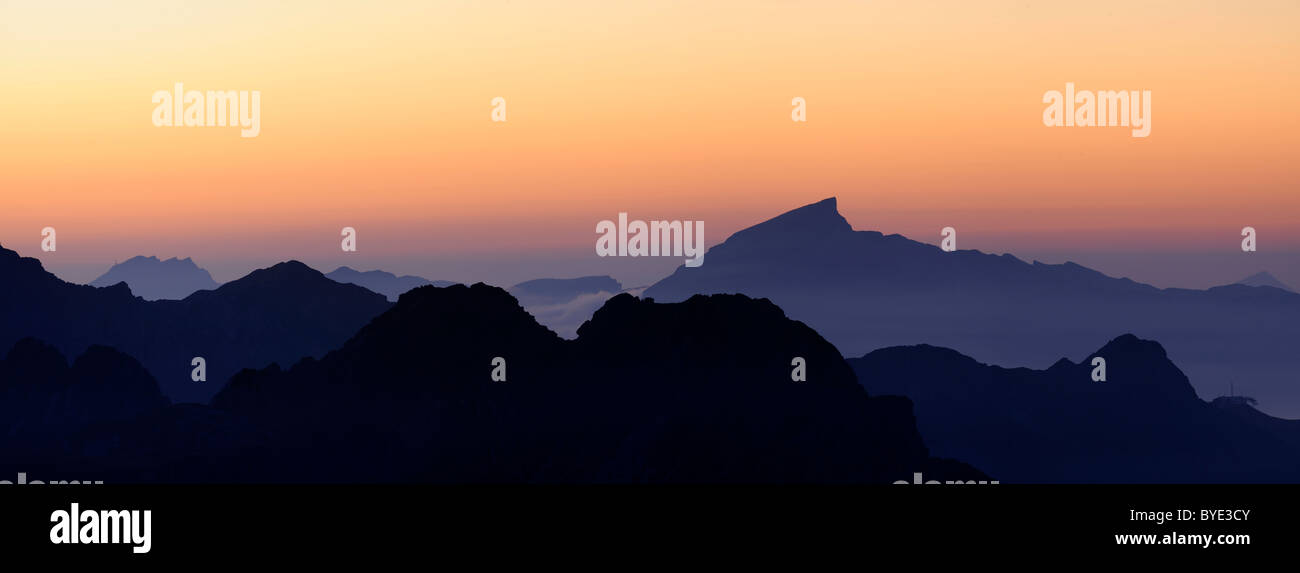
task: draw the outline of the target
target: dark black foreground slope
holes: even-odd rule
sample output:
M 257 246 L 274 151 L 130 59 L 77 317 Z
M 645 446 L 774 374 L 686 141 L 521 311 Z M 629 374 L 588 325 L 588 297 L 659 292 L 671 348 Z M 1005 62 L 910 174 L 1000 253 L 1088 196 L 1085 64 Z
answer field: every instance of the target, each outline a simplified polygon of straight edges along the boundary
M 890 482 L 920 472 L 938 479 L 988 479 L 965 465 L 931 459 L 915 427 L 908 399 L 868 396 L 836 349 L 805 325 L 790 320 L 770 302 L 738 296 L 696 297 L 680 304 L 657 304 L 624 295 L 612 299 L 568 342 L 537 324 L 506 291 L 483 285 L 414 289 L 338 349 L 317 360 L 307 358 L 285 371 L 278 367 L 240 372 L 208 405 L 166 405 L 151 376 L 132 359 L 107 348 L 93 348 L 69 370 L 58 351 L 30 339 L 17 345 L 0 367 L 0 388 L 6 408 L 0 427 L 0 476 L 23 472 L 43 480 L 323 482 Z M 807 362 L 807 382 L 791 381 L 791 361 L 798 356 Z M 496 357 L 505 359 L 505 382 L 491 379 Z M 113 403 L 86 397 L 115 396 Z

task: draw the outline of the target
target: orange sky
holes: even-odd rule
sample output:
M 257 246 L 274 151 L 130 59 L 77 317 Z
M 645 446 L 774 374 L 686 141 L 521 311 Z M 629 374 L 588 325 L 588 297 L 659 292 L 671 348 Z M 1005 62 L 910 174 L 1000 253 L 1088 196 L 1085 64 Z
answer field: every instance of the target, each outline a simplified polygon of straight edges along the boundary
M 549 253 L 601 269 L 593 253 L 595 223 L 625 210 L 634 218 L 705 219 L 709 244 L 763 218 L 834 194 L 854 227 L 901 233 L 934 243 L 944 225 L 958 228 L 962 247 L 1003 252 L 1218 251 L 1235 246 L 1241 226 L 1260 229 L 1260 250 L 1300 252 L 1300 117 L 1294 97 L 1300 90 L 1300 3 L 1289 1 L 890 2 L 848 1 L 626 1 L 264 2 L 74 2 L 9 0 L 0 11 L 0 243 L 85 281 L 131 255 L 192 256 L 226 281 L 257 265 L 287 259 L 436 275 L 433 261 Z M 237 128 L 155 128 L 150 95 L 177 82 L 197 90 L 258 90 L 262 93 L 260 137 L 240 139 Z M 1067 81 L 1082 89 L 1152 91 L 1152 135 L 1134 139 L 1127 128 L 1046 128 L 1041 122 L 1044 91 L 1063 90 Z M 357 227 L 360 251 L 347 260 L 338 253 L 339 228 Z M 39 252 L 40 228 L 59 229 L 59 252 Z M 791 97 L 808 101 L 808 123 L 790 121 Z M 492 123 L 490 101 L 505 96 L 509 121 Z

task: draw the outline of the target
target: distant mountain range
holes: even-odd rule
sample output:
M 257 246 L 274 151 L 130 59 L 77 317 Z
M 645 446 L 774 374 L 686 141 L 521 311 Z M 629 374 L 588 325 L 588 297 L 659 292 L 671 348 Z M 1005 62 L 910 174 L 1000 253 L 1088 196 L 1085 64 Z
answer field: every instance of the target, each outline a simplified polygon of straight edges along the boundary
M 578 328 L 611 297 L 624 291 L 623 286 L 610 276 L 587 276 L 570 279 L 548 278 L 527 281 L 515 285 L 508 290 L 538 321 L 563 337 L 571 339 L 576 337 Z
M 44 270 L 38 261 L 0 247 L 0 348 L 7 348 L 23 338 L 34 337 L 53 345 L 66 355 L 78 356 L 93 345 L 111 346 L 138 359 L 157 380 L 163 392 L 174 401 L 206 402 L 228 377 L 242 368 L 259 368 L 274 362 L 290 363 L 306 356 L 318 356 L 340 344 L 368 321 L 391 306 L 382 296 L 355 285 L 340 284 L 299 262 L 281 263 L 210 290 L 198 291 L 181 300 L 146 301 L 133 295 L 125 283 L 103 288 L 67 283 Z M 207 382 L 194 382 L 191 378 L 193 357 L 205 358 Z
M 154 256 L 137 256 L 123 262 L 114 264 L 107 272 L 89 283 L 92 287 L 108 287 L 124 281 L 134 294 L 150 301 L 163 299 L 174 300 L 182 299 L 199 290 L 212 290 L 220 286 L 206 270 L 199 267 L 189 258 L 182 259 L 174 258 L 162 260 Z
M 887 483 L 920 472 L 932 479 L 988 480 L 988 476 L 962 463 L 930 457 L 914 423 L 908 399 L 869 396 L 834 347 L 770 303 L 741 296 L 696 297 L 679 304 L 656 304 L 620 294 L 607 302 L 572 342 L 563 340 L 533 320 L 505 290 L 480 284 L 414 288 L 340 347 L 319 359 L 305 358 L 287 370 L 276 366 L 237 373 L 209 405 L 167 405 L 147 371 L 127 355 L 94 346 L 69 369 L 58 349 L 30 339 L 19 341 L 1 364 L 0 472 L 24 471 L 110 482 L 508 482 Z M 806 381 L 791 380 L 793 357 L 806 362 Z M 264 289 L 275 276 L 266 271 L 241 286 Z M 498 367 L 505 379 L 492 379 Z
M 1271 274 L 1265 271 L 1254 274 L 1239 281 L 1233 284 L 1249 286 L 1263 286 L 1281 289 L 1290 292 L 1296 292 L 1291 287 L 1283 283 Z
M 1113 340 L 1077 364 L 1063 358 L 1047 370 L 1009 369 L 982 364 L 953 350 L 924 345 L 881 349 L 849 361 L 870 394 L 904 394 L 914 402 L 918 427 L 935 455 L 960 458 L 1008 482 L 1236 483 L 1247 482 L 1295 483 L 1300 480 L 1300 422 L 1273 418 L 1253 409 L 1248 400 L 1225 397 L 1210 403 L 1198 399 L 1187 378 L 1168 358 L 1160 344 L 1126 335 Z M 1106 382 L 1092 382 L 1092 357 L 1104 357 L 1107 367 Z
M 219 285 L 207 271 L 197 266 L 190 258 L 161 260 L 153 256 L 137 256 L 123 262 L 114 264 L 109 271 L 88 284 L 97 287 L 109 287 L 121 282 L 125 282 L 134 294 L 146 300 L 180 300 L 199 290 L 215 290 Z M 400 294 L 416 287 L 425 285 L 448 286 L 456 283 L 449 281 L 432 281 L 421 277 L 409 275 L 398 276 L 381 270 L 358 271 L 346 266 L 342 266 L 324 275 L 336 282 L 359 285 L 369 290 L 383 295 L 391 301 L 396 301 Z
M 1295 384 L 1300 358 L 1294 347 L 1300 338 L 1300 295 L 1278 289 L 1231 285 L 1204 290 L 1160 289 L 1126 279 L 1113 278 L 1076 264 L 1027 263 L 1009 255 L 991 255 L 972 250 L 942 251 L 939 247 L 873 231 L 854 231 L 831 198 L 789 212 L 738 232 L 709 250 L 703 267 L 681 268 L 643 293 L 656 300 L 679 301 L 696 294 L 739 293 L 771 299 L 795 319 L 806 322 L 849 356 L 888 346 L 924 344 L 953 348 L 991 364 L 1048 366 L 1063 349 L 1097 347 L 1118 332 L 1132 332 L 1144 338 L 1160 340 L 1202 396 L 1215 396 L 1232 380 L 1259 399 L 1261 410 L 1285 417 L 1300 417 L 1300 385 Z
M 324 275 L 328 278 L 341 283 L 355 284 L 377 293 L 384 295 L 389 301 L 396 301 L 401 294 L 417 287 L 426 285 L 443 286 L 449 286 L 456 283 L 449 281 L 431 281 L 421 277 L 409 275 L 398 276 L 391 273 L 379 270 L 365 271 L 357 271 L 346 266 L 342 266 Z
M 523 299 L 527 298 L 536 303 L 543 304 L 565 302 L 584 294 L 596 294 L 602 292 L 616 294 L 623 290 L 622 285 L 610 276 L 588 276 L 568 279 L 548 278 L 538 279 L 522 282 L 511 287 L 507 290 L 523 303 Z
M 674 304 L 619 294 L 607 299 L 568 341 L 538 323 L 507 290 L 485 285 L 421 286 L 402 294 L 395 305 L 358 285 L 340 284 L 298 262 L 282 263 L 180 301 L 143 301 L 121 284 L 105 288 L 68 284 L 43 271 L 39 262 L 0 249 L 0 343 L 12 348 L 0 362 L 0 475 L 26 471 L 52 479 L 94 479 L 109 482 L 239 482 L 888 483 L 922 473 L 926 480 L 1029 482 L 1300 482 L 1300 422 L 1269 417 L 1242 396 L 1203 402 L 1160 344 L 1128 335 L 1115 338 L 1077 363 L 1062 358 L 1044 370 L 990 366 L 950 349 L 926 345 L 881 348 L 849 362 L 822 336 L 769 301 L 736 294 L 696 295 Z M 585 277 L 574 281 L 543 281 L 517 290 L 556 300 L 608 292 L 613 279 Z M 1293 296 L 1276 289 L 1240 285 L 1216 291 L 1272 300 Z M 209 382 L 190 381 L 191 357 L 206 357 Z M 1106 359 L 1107 381 L 1092 381 L 1093 356 Z M 213 394 L 210 405 L 171 403 Z

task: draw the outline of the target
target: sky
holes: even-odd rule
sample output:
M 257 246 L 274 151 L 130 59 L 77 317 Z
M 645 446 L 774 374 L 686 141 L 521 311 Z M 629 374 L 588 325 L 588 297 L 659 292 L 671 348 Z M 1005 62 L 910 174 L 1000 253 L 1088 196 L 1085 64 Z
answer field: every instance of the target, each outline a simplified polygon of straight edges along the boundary
M 442 279 L 507 284 L 544 276 L 613 275 L 629 286 L 649 284 L 682 263 L 679 259 L 614 259 L 595 256 L 596 224 L 626 211 L 632 219 L 704 220 L 706 244 L 787 210 L 834 195 L 853 226 L 938 244 L 943 226 L 958 229 L 958 246 L 1058 263 L 1070 260 L 1160 286 L 1208 287 L 1266 269 L 1300 287 L 1300 114 L 1294 100 L 1300 86 L 1300 2 L 1289 1 L 772 1 L 385 1 L 68 2 L 2 0 L 0 18 L 0 245 L 34 257 L 66 280 L 89 281 L 131 255 L 192 257 L 222 282 L 290 258 L 327 270 L 341 265 Z M 155 127 L 151 96 L 180 82 L 188 89 L 260 91 L 260 134 L 247 139 L 232 127 Z M 1124 127 L 1046 127 L 1044 93 L 1069 84 L 1080 90 L 1150 90 L 1151 135 L 1137 139 Z M 1256 228 L 1259 252 L 1240 252 L 1241 228 Z M 49 225 L 59 233 L 56 252 L 41 252 L 41 230 Z M 357 252 L 340 251 L 340 229 L 357 229 Z M 805 100 L 807 122 L 791 121 L 794 97 Z M 496 97 L 505 98 L 506 122 L 491 121 Z

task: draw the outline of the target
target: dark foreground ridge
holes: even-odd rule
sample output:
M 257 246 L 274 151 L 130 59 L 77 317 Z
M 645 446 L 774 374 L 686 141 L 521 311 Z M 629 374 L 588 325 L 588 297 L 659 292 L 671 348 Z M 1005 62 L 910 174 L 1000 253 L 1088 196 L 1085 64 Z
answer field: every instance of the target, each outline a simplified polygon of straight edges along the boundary
M 79 356 L 92 344 L 105 344 L 138 359 L 153 376 L 169 399 L 180 402 L 207 402 L 229 376 L 243 368 L 293 361 L 303 356 L 319 356 L 343 343 L 358 329 L 391 305 L 382 296 L 355 285 L 336 283 L 297 260 L 258 270 L 213 290 L 200 290 L 181 300 L 147 301 L 135 296 L 124 282 L 103 288 L 67 283 L 43 269 L 39 261 L 0 247 L 0 349 L 8 349 L 21 338 L 34 337 L 52 345 L 68 356 Z M 198 384 L 191 379 L 193 357 L 205 358 L 208 382 Z
M 1161 344 L 1124 334 L 1077 363 L 1063 358 L 1047 370 L 1009 369 L 982 364 L 953 350 L 924 345 L 884 348 L 850 361 L 864 387 L 874 394 L 903 394 L 914 400 L 919 429 L 936 455 L 959 458 L 1000 477 L 1005 482 L 1080 483 L 1295 483 L 1300 480 L 1300 422 L 1272 417 L 1255 410 L 1248 399 L 1219 398 L 1212 403 L 1199 399 L 1184 375 L 1168 358 Z M 1092 381 L 1093 357 L 1105 358 L 1106 382 Z
M 699 296 L 677 304 L 659 304 L 622 294 L 608 301 L 579 332 L 578 340 L 565 341 L 535 322 L 504 289 L 478 284 L 414 288 L 339 348 L 319 359 L 305 358 L 286 371 L 277 366 L 237 373 L 209 405 L 165 405 L 151 376 L 130 357 L 97 347 L 76 362 L 98 370 L 69 375 L 57 350 L 32 340 L 19 343 L 0 367 L 0 384 L 8 407 L 0 436 L 22 428 L 24 438 L 0 443 L 0 471 L 121 482 L 704 482 L 708 483 L 817 482 L 887 483 L 923 472 L 927 479 L 991 479 L 964 464 L 931 458 L 915 427 L 910 401 L 901 397 L 869 397 L 837 350 L 806 325 L 790 320 L 772 303 L 737 295 Z M 65 399 L 70 387 L 131 388 L 113 409 L 67 410 L 82 402 Z M 806 360 L 807 382 L 791 380 L 793 358 Z M 496 357 L 504 358 L 505 382 L 492 379 Z

